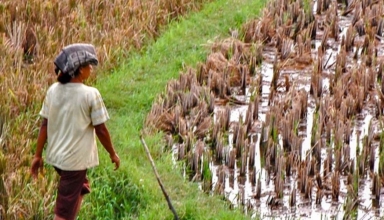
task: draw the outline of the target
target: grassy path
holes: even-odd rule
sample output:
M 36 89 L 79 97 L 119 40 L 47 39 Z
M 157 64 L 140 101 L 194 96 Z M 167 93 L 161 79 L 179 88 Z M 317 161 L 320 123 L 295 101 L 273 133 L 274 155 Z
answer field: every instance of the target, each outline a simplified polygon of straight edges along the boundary
M 93 191 L 85 200 L 79 219 L 173 219 L 172 214 L 161 191 L 139 138 L 139 134 L 146 116 L 151 107 L 153 100 L 164 91 L 166 84 L 170 79 L 178 77 L 179 73 L 187 67 L 195 68 L 198 62 L 203 62 L 209 50 L 209 42 L 229 37 L 229 29 L 240 29 L 241 25 L 248 20 L 258 16 L 259 12 L 264 6 L 266 0 L 218 0 L 206 5 L 199 13 L 191 14 L 180 21 L 172 24 L 166 29 L 161 37 L 140 54 L 132 54 L 129 60 L 122 62 L 115 72 L 109 75 L 99 76 L 96 86 L 100 91 L 110 112 L 111 119 L 107 124 L 122 161 L 121 169 L 116 172 L 112 171 L 112 165 L 104 151 L 100 146 L 100 166 L 90 172 Z M 184 180 L 179 170 L 172 165 L 172 157 L 168 154 L 162 154 L 161 136 L 146 139 L 165 187 L 181 219 L 248 219 L 239 211 L 228 210 L 228 204 L 218 197 L 208 196 L 199 190 L 197 184 Z

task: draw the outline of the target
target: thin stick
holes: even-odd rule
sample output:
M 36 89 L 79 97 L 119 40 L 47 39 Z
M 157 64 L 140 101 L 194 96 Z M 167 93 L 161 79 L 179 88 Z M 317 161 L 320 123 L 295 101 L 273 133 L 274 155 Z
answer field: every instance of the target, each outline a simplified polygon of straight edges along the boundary
M 156 176 L 156 178 L 165 197 L 167 201 L 169 209 L 171 210 L 174 215 L 174 219 L 177 220 L 179 220 L 178 216 L 173 206 L 172 205 L 168 195 L 166 192 L 164 187 L 160 179 L 159 175 L 155 166 L 155 164 L 152 158 L 148 148 L 142 136 L 143 135 L 140 135 L 140 139 L 144 147 L 148 157 L 151 163 L 151 165 Z

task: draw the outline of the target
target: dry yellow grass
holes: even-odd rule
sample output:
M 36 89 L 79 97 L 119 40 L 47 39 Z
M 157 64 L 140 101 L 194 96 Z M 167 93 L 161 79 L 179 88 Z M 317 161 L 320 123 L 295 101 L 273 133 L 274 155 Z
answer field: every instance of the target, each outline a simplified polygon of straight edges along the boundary
M 188 0 L 165 0 L 151 1 L 131 0 L 127 1 L 119 0 L 84 0 L 80 1 L 70 0 L 63 1 L 59 0 L 46 1 L 42 0 L 27 1 L 15 0 L 0 1 L 0 154 L 0 219 L 28 219 L 33 218 L 42 219 L 48 216 L 51 210 L 40 210 L 36 214 L 38 206 L 51 207 L 52 184 L 51 177 L 47 178 L 42 181 L 31 183 L 29 173 L 29 167 L 35 142 L 39 120 L 37 115 L 48 86 L 56 80 L 53 71 L 53 60 L 63 46 L 73 43 L 86 42 L 94 44 L 98 52 L 99 61 L 103 64 L 98 67 L 97 72 L 106 73 L 115 67 L 123 59 L 128 57 L 129 51 L 141 49 L 145 44 L 159 36 L 162 26 L 191 10 L 198 10 L 204 1 Z

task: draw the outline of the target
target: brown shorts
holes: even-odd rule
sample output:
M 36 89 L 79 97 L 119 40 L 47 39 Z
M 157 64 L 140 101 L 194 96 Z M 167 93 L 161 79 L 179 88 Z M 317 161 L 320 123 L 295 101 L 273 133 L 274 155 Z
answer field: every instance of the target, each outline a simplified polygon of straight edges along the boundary
M 55 167 L 55 169 L 59 175 L 60 179 L 59 183 L 55 209 L 55 214 L 60 217 L 64 218 L 68 220 L 75 219 L 78 205 L 78 202 L 81 202 L 80 197 L 85 194 L 90 193 L 90 187 L 88 179 L 86 178 L 86 174 L 87 170 L 77 171 L 67 171 L 61 170 Z

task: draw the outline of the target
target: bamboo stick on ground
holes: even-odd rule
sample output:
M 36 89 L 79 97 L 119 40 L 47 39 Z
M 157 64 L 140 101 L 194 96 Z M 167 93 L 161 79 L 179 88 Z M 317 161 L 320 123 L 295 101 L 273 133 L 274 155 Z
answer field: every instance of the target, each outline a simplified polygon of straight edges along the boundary
M 158 173 L 154 162 L 152 158 L 148 148 L 146 144 L 144 139 L 143 139 L 142 135 L 140 135 L 140 139 L 143 145 L 149 159 L 157 180 L 164 195 L 167 201 L 169 208 L 172 212 L 175 220 L 179 220 L 179 218 L 176 212 L 164 187 Z

